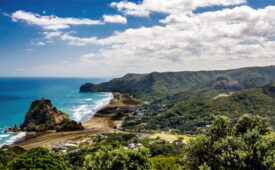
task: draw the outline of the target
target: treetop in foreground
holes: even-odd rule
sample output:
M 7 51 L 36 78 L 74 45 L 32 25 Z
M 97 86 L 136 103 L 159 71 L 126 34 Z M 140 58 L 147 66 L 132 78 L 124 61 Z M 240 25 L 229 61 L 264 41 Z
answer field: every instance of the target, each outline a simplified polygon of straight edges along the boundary
M 266 121 L 257 116 L 245 115 L 240 118 L 235 126 L 232 126 L 229 119 L 221 116 L 217 118 L 213 125 L 209 129 L 206 135 L 199 135 L 195 138 L 190 140 L 189 144 L 186 147 L 186 157 L 185 162 L 187 167 L 191 169 L 255 169 L 259 170 L 270 169 L 275 169 L 275 141 L 264 136 L 270 132 Z
M 11 170 L 26 169 L 26 170 L 35 169 L 52 170 L 55 169 L 62 170 L 66 170 L 68 169 L 63 158 L 59 155 L 55 153 L 50 152 L 48 149 L 40 147 L 36 148 L 34 148 L 24 153 L 17 158 L 16 158 L 8 164 L 8 168 Z

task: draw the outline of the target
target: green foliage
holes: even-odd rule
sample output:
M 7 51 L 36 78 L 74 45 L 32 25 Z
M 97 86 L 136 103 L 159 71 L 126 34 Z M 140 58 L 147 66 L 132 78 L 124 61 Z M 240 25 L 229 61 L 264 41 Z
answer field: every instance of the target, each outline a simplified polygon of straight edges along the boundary
M 124 128 L 129 129 L 137 129 L 138 125 L 145 121 L 147 125 L 142 129 L 162 129 L 166 130 L 171 129 L 175 129 L 182 133 L 187 133 L 192 134 L 197 133 L 201 133 L 206 126 L 210 125 L 213 120 L 213 117 L 217 115 L 224 115 L 232 119 L 233 123 L 237 121 L 240 116 L 246 113 L 254 115 L 259 115 L 269 119 L 264 121 L 268 121 L 274 129 L 275 125 L 275 83 L 264 87 L 245 90 L 233 93 L 231 96 L 225 97 L 220 97 L 215 99 L 203 100 L 189 100 L 178 104 L 174 106 L 166 111 L 158 113 L 150 112 L 154 114 L 149 115 L 145 115 L 142 119 L 127 119 L 123 125 Z M 257 125 L 260 126 L 261 122 Z M 259 120 L 255 120 L 256 123 Z
M 131 95 L 127 94 L 123 94 L 123 98 L 125 98 L 121 101 L 125 104 L 130 105 L 139 105 L 143 103 L 139 100 L 135 99 L 135 97 Z
M 87 150 L 83 150 L 83 149 L 77 152 L 71 152 L 66 155 L 64 159 L 65 159 L 66 162 L 68 162 L 70 167 L 75 169 L 79 169 L 79 168 L 83 167 L 83 163 L 85 159 L 86 155 L 90 153 L 91 152 Z
M 164 98 L 171 95 L 181 92 L 189 92 L 191 91 L 197 93 L 195 96 L 208 98 L 213 97 L 218 94 L 233 91 L 237 91 L 241 89 L 250 88 L 261 87 L 274 81 L 275 77 L 275 66 L 270 66 L 268 67 L 255 67 L 236 69 L 233 70 L 217 71 L 177 72 L 167 72 L 161 73 L 155 72 L 148 74 L 128 74 L 121 78 L 117 78 L 112 80 L 108 82 L 101 83 L 97 85 L 91 83 L 87 83 L 81 86 L 80 89 L 81 92 L 114 92 L 129 93 L 134 94 L 141 98 L 141 99 L 151 101 Z
M 114 147 L 115 147 L 119 146 L 124 145 L 126 146 L 128 143 L 133 142 L 137 142 L 138 139 L 136 135 L 135 134 L 125 133 L 109 133 L 111 134 L 106 134 L 107 136 L 108 137 L 104 143 L 104 144 L 111 145 Z
M 84 129 L 81 122 L 79 123 L 73 120 L 66 119 L 59 129 L 56 130 L 59 131 L 69 131 L 80 130 Z
M 125 170 L 134 170 L 149 169 L 153 169 L 153 165 L 151 161 L 148 159 L 149 153 L 150 152 L 146 149 L 138 150 L 133 150 L 120 148 L 120 149 L 111 150 L 111 148 L 103 147 L 102 147 L 97 152 L 87 155 L 84 162 L 84 166 L 88 168 L 93 170 L 96 169 L 100 169 L 104 170 L 104 169 Z
M 267 122 L 269 122 L 265 119 L 264 119 L 257 115 L 255 116 L 251 116 L 247 114 L 245 115 L 243 115 L 238 121 L 236 125 L 236 131 L 240 134 L 244 134 L 248 132 L 248 131 L 252 131 L 253 129 L 257 129 L 260 135 L 265 135 L 270 132 L 270 129 Z
M 224 116 L 219 116 L 221 117 L 216 117 L 215 120 L 214 124 L 209 128 L 210 133 L 208 134 L 211 138 L 212 139 L 215 141 L 221 138 L 223 138 L 227 136 L 230 136 L 232 133 L 232 127 L 228 118 Z
M 65 169 L 68 169 L 62 157 L 55 153 L 51 153 L 48 149 L 40 147 L 38 147 L 30 150 L 24 153 L 9 163 L 8 162 L 8 167 L 10 170 L 27 169 L 25 170 L 34 169 L 50 169 L 48 170 L 57 169 L 61 170 Z
M 8 146 L 3 146 L 0 150 L 0 169 L 6 169 L 7 167 L 8 162 L 19 156 L 21 154 L 25 152 L 25 150 L 24 149 L 17 146 L 12 147 Z
M 163 155 L 167 156 L 170 155 L 174 155 L 181 156 L 182 154 L 182 150 L 184 146 L 184 144 L 178 143 L 180 144 L 175 143 L 171 143 L 163 141 L 164 142 L 155 142 L 155 143 L 148 146 L 148 147 L 150 150 L 150 152 L 152 156 Z
M 171 156 L 166 156 L 160 155 L 158 156 L 157 156 L 150 158 L 153 162 L 155 169 L 160 170 L 178 170 L 183 168 L 181 168 L 182 166 L 182 162 L 180 158 L 179 157 Z
M 224 117 L 217 118 L 213 125 L 209 129 L 206 135 L 200 135 L 195 138 L 190 140 L 186 148 L 185 166 L 190 169 L 258 169 L 274 169 L 275 167 L 274 161 L 275 157 L 275 141 L 271 139 L 265 137 L 262 135 L 267 133 L 265 126 L 260 127 L 254 124 L 256 119 L 262 121 L 259 117 L 246 115 L 239 119 L 238 124 L 235 126 L 230 125 L 228 119 Z M 243 126 L 249 124 L 253 125 L 244 130 Z M 222 130 L 226 131 L 223 134 Z
M 113 148 L 118 148 L 122 146 L 128 146 L 129 143 L 138 143 L 139 140 L 135 134 L 125 133 L 108 133 L 103 135 L 108 137 L 103 139 L 100 137 L 93 139 L 93 141 L 97 144 L 93 145 L 95 150 L 101 147 L 102 146 L 109 146 Z

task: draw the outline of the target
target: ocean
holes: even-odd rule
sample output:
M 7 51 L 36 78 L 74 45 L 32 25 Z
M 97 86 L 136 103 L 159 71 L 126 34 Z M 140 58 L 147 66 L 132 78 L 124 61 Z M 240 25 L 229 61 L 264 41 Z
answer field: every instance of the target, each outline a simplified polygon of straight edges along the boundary
M 29 110 L 32 101 L 43 98 L 47 98 L 51 100 L 53 105 L 58 109 L 68 114 L 70 118 L 79 122 L 82 122 L 91 118 L 100 108 L 109 103 L 112 98 L 112 93 L 80 93 L 79 89 L 82 84 L 87 82 L 97 83 L 108 80 L 106 79 L 73 78 L 0 78 L 0 146 L 3 146 L 5 144 L 10 144 L 19 138 L 22 138 L 25 134 L 24 132 L 16 133 L 2 133 L 6 128 L 14 125 L 15 124 L 20 125 L 24 120 L 26 112 Z

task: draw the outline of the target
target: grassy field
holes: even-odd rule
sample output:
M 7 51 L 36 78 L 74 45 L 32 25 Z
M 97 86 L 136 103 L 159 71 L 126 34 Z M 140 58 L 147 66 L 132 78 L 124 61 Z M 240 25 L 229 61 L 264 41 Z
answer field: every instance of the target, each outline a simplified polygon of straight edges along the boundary
M 150 138 L 154 139 L 158 137 L 160 137 L 162 139 L 167 141 L 171 143 L 179 139 L 179 138 L 183 138 L 183 142 L 186 143 L 188 142 L 191 137 L 190 137 L 186 135 L 176 135 L 162 132 L 160 133 L 156 133 L 149 137 Z
M 267 136 L 268 138 L 272 138 L 275 139 L 275 132 L 272 132 L 268 135 Z

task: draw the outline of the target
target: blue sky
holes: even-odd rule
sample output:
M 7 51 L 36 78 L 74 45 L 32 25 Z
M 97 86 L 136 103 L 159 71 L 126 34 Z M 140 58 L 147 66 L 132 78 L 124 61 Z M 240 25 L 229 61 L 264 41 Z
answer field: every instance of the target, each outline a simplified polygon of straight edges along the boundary
M 140 73 L 155 71 L 213 70 L 218 69 L 225 69 L 250 66 L 262 66 L 275 64 L 275 19 L 273 15 L 275 11 L 275 0 L 269 0 L 151 0 L 136 1 L 104 0 L 22 0 L 0 0 L 0 76 L 47 77 L 114 77 L 123 75 L 129 72 Z

